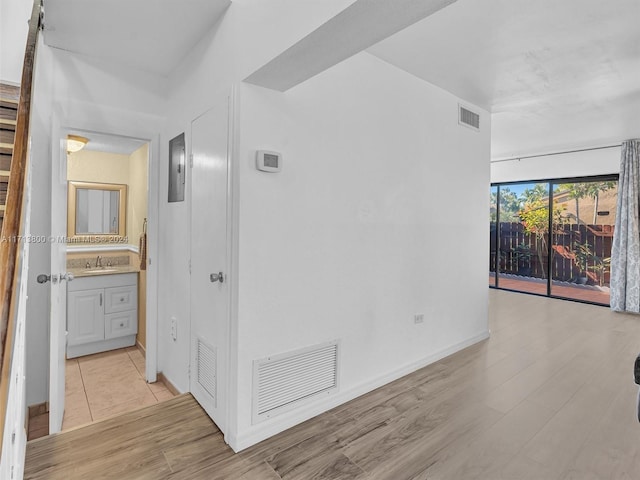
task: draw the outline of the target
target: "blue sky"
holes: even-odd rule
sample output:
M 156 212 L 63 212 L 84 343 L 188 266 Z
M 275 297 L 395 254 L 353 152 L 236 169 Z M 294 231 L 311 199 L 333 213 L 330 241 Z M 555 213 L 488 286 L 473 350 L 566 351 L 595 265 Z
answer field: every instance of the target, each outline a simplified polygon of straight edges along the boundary
M 537 184 L 534 182 L 530 183 L 516 184 L 508 185 L 504 185 L 500 186 L 503 188 L 507 188 L 512 192 L 516 193 L 517 196 L 520 196 L 524 190 L 532 188 Z

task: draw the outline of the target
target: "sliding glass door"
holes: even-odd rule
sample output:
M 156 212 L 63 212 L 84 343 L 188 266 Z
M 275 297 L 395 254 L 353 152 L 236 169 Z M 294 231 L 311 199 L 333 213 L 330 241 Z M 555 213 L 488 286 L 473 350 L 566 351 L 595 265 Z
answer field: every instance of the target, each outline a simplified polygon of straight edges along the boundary
M 555 296 L 609 305 L 609 285 L 611 252 L 616 212 L 617 180 L 601 180 L 599 181 L 559 182 L 553 184 L 554 198 L 560 209 L 559 215 L 554 219 L 552 237 L 553 251 L 551 294 Z
M 617 194 L 617 176 L 498 184 L 491 185 L 490 236 L 490 261 L 489 286 L 499 288 L 600 304 L 609 304 L 609 268 Z
M 533 293 L 547 294 L 548 237 L 548 226 L 547 215 L 549 199 L 548 183 L 519 183 L 498 186 L 498 203 L 499 221 L 497 232 L 497 287 Z
M 497 220 L 498 190 L 498 186 L 491 186 L 490 197 L 490 236 L 489 240 L 490 244 L 489 273 L 489 286 L 496 287 L 496 268 L 498 251 L 497 250 Z

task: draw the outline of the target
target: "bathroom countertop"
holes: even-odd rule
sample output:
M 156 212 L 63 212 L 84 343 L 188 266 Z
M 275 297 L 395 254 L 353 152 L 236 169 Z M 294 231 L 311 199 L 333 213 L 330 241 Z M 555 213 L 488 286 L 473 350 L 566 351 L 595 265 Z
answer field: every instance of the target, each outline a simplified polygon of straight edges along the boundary
M 100 267 L 80 268 L 72 268 L 68 270 L 76 277 L 83 277 L 101 275 L 107 275 L 127 273 L 138 273 L 140 270 L 138 266 L 129 264 L 130 265 L 120 265 Z

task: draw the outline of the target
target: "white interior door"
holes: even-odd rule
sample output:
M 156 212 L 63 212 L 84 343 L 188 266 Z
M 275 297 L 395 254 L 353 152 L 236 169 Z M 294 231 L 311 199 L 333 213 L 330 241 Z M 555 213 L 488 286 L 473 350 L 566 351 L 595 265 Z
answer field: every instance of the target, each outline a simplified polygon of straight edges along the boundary
M 51 275 L 50 286 L 50 361 L 49 394 L 49 427 L 50 433 L 55 433 L 61 430 L 64 411 L 65 389 L 66 313 L 66 281 L 60 279 L 61 274 L 66 273 L 66 225 L 67 205 L 66 154 L 62 145 L 59 152 L 54 150 L 52 155 L 51 196 L 51 233 L 50 242 L 51 258 L 49 275 Z
M 191 342 L 190 391 L 222 431 L 226 431 L 227 412 L 226 408 L 228 368 L 228 327 L 229 299 L 227 233 L 228 174 L 229 170 L 228 149 L 228 137 L 229 119 L 228 100 L 225 100 L 192 122 L 191 149 L 192 154 L 191 187 Z

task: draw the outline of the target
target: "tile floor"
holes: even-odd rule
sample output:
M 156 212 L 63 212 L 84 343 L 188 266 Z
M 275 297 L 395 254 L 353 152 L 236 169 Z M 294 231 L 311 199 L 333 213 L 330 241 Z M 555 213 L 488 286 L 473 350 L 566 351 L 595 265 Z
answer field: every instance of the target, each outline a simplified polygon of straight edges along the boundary
M 65 412 L 62 427 L 63 431 L 79 426 L 172 398 L 173 394 L 161 383 L 147 384 L 144 378 L 145 359 L 136 346 L 72 359 L 66 361 L 66 385 Z

